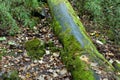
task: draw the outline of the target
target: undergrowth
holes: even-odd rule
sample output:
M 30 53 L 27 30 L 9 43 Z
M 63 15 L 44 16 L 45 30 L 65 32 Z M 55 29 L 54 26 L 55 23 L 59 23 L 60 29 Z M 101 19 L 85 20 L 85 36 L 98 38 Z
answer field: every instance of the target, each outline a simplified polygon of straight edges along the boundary
M 24 27 L 26 26 L 32 28 L 34 27 L 32 26 L 35 26 L 39 20 L 39 17 L 38 19 L 39 15 L 38 17 L 34 17 L 35 13 L 33 12 L 36 12 L 40 14 L 42 10 L 43 4 L 44 3 L 40 1 L 42 0 L 0 0 L 0 30 L 4 31 L 10 35 L 14 35 L 14 34 L 19 32 L 20 29 L 18 28 L 22 26 Z
M 4 74 L 2 75 L 2 79 L 5 80 L 21 80 L 18 75 L 18 71 L 14 70 L 12 71 L 8 72 L 10 73 Z
M 44 42 L 40 40 L 37 38 L 35 39 L 30 40 L 25 43 L 25 47 L 27 51 L 28 56 L 29 56 L 33 59 L 40 59 L 40 57 L 42 57 L 45 53 L 45 47 Z
M 70 0 L 71 2 L 74 6 L 77 12 L 80 17 L 84 15 L 90 16 L 89 17 L 89 21 L 93 21 L 95 23 L 94 28 L 95 29 L 99 30 L 103 33 L 108 36 L 108 38 L 116 44 L 120 44 L 119 39 L 120 41 L 120 25 L 119 27 L 120 23 L 120 4 L 119 0 L 83 0 L 85 1 L 81 0 Z

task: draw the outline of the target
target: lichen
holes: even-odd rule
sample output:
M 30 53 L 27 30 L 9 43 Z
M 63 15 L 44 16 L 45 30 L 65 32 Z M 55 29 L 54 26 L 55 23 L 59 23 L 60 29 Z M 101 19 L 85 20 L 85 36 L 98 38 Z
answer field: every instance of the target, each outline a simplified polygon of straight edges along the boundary
M 38 59 L 44 55 L 45 53 L 45 47 L 44 42 L 40 40 L 38 38 L 30 40 L 25 43 L 25 47 L 27 51 L 27 53 L 30 57 L 34 59 Z

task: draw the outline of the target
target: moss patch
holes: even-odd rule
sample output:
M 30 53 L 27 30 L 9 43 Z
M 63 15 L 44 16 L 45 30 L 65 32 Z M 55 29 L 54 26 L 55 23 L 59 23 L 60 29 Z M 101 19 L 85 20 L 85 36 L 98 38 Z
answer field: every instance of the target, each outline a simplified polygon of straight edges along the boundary
M 45 48 L 44 50 L 45 47 L 44 42 L 36 38 L 37 39 L 34 39 L 30 40 L 25 43 L 25 47 L 28 52 L 27 54 L 31 57 L 35 59 L 39 59 L 41 57 L 45 54 Z
M 18 71 L 14 70 L 15 71 L 10 71 L 9 73 L 5 74 L 2 75 L 2 79 L 5 80 L 21 80 L 18 75 Z
M 67 31 L 60 34 L 60 39 L 63 43 L 64 48 L 63 49 L 61 52 L 61 56 L 62 60 L 66 66 L 67 68 L 72 74 L 74 80 L 83 80 L 85 78 L 88 80 L 95 80 L 94 77 L 93 73 L 90 69 L 89 65 L 86 65 L 85 62 L 81 61 L 80 59 L 80 55 L 84 54 L 86 53 L 82 47 L 80 47 L 80 45 L 76 39 L 74 38 L 75 37 L 69 34 L 69 30 L 67 30 Z M 64 34 L 64 38 L 62 37 Z

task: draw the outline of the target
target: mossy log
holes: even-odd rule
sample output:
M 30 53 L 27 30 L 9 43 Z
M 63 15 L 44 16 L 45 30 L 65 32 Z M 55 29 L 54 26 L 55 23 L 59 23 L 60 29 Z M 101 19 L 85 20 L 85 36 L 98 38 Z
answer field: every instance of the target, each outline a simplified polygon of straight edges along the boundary
M 68 69 L 71 73 L 73 77 L 73 80 L 99 80 L 98 76 L 96 76 L 96 74 L 93 70 L 91 65 L 89 65 L 93 62 L 94 63 L 98 63 L 98 65 L 104 67 L 105 70 L 110 71 L 114 71 L 114 67 L 99 53 L 89 37 L 86 32 L 85 29 L 82 24 L 79 18 L 74 11 L 71 5 L 68 0 L 47 0 L 48 2 L 48 4 L 51 10 L 52 15 L 54 19 L 53 20 L 53 24 L 52 26 L 55 33 L 59 38 L 61 42 L 63 45 L 64 49 L 62 50 L 61 51 L 61 56 L 62 60 Z

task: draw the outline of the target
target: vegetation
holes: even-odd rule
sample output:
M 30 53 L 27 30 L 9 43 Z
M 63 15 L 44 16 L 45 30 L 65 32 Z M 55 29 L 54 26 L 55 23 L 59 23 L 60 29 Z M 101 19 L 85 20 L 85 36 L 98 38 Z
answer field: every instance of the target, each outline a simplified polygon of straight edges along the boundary
M 94 30 L 95 29 L 101 30 L 102 33 L 105 33 L 105 36 L 107 33 L 107 35 L 112 42 L 113 40 L 116 44 L 120 44 L 120 42 L 118 42 L 120 39 L 120 25 L 119 27 L 120 23 L 119 24 L 120 20 L 120 5 L 119 0 L 70 0 L 73 1 L 74 5 L 78 11 L 77 11 L 79 15 L 80 16 L 85 15 L 89 16 L 89 20 L 91 21 L 95 21 L 93 22 L 97 25 L 93 25 L 95 26 Z
M 5 80 L 21 80 L 18 75 L 18 73 L 15 69 L 14 71 L 10 71 L 9 73 L 5 74 L 2 75 L 2 79 Z
M 56 47 L 52 41 L 50 41 L 46 43 L 41 40 L 40 40 L 37 38 L 35 39 L 30 40 L 25 43 L 25 47 L 28 52 L 27 54 L 32 58 L 35 59 L 40 59 L 40 57 L 42 57 L 45 53 L 45 49 L 48 47 L 51 51 L 52 52 L 56 52 L 60 50 L 58 47 Z
M 105 67 L 105 71 L 107 68 L 108 72 L 110 68 L 110 70 L 114 70 L 114 69 L 110 63 L 98 52 L 93 44 L 87 35 L 87 34 L 82 24 L 75 13 L 71 6 L 67 0 L 62 0 L 60 1 L 54 0 L 52 1 L 48 1 L 49 7 L 50 5 L 51 13 L 52 13 L 54 18 L 53 22 L 53 26 L 52 26 L 54 31 L 59 38 L 63 45 L 63 50 L 61 50 L 61 56 L 62 60 L 66 66 L 67 68 L 72 74 L 74 80 L 82 80 L 86 78 L 88 80 L 96 80 L 96 78 L 93 71 L 91 70 L 91 66 L 79 58 L 83 55 L 86 55 L 90 61 L 91 62 L 96 62 L 100 65 L 104 66 Z M 81 37 L 79 41 L 76 37 L 76 35 L 80 35 L 78 36 Z M 76 28 L 75 35 L 73 29 L 73 28 Z M 104 62 L 109 63 L 105 65 L 104 64 Z M 63 8 L 64 6 L 64 10 Z M 109 69 L 108 67 L 109 65 Z M 80 34 L 77 34 L 78 33 Z
M 36 24 L 39 20 L 40 15 L 42 10 L 42 5 L 43 7 L 41 0 L 0 0 L 0 31 L 1 29 L 4 33 L 5 31 L 7 35 L 14 35 L 14 34 L 19 32 L 20 29 L 18 28 L 22 26 L 21 25 L 25 26 L 29 26 L 31 28 L 36 25 Z
M 42 57 L 44 53 L 45 55 L 45 47 L 44 43 L 40 40 L 36 38 L 37 39 L 30 40 L 25 43 L 25 47 L 28 52 L 28 54 L 31 58 L 36 59 L 40 59 L 40 57 Z
M 80 60 L 80 56 L 86 54 L 83 48 L 81 47 L 80 46 L 80 45 L 76 39 L 72 36 L 69 35 L 68 37 L 69 32 L 68 34 L 68 32 L 66 33 L 61 34 L 62 37 L 64 34 L 64 38 L 60 37 L 63 38 L 61 40 L 63 43 L 64 48 L 61 52 L 61 56 L 62 60 L 66 66 L 67 68 L 72 74 L 73 79 L 77 80 L 81 80 L 85 78 L 88 80 L 95 80 L 94 75 L 93 77 L 93 73 L 90 69 L 90 66 L 85 64 L 84 61 Z
M 73 78 L 73 80 L 85 80 L 83 79 L 92 80 L 99 80 L 95 78 L 99 76 L 93 71 L 91 63 L 97 63 L 97 66 L 101 67 L 103 72 L 105 71 L 111 74 L 114 73 L 112 77 L 114 76 L 114 77 L 119 78 L 119 76 L 115 76 L 117 71 L 118 73 L 120 70 L 120 64 L 116 62 L 113 62 L 113 64 L 111 64 L 99 53 L 94 45 L 87 35 L 85 29 L 72 8 L 72 6 L 70 5 L 68 0 L 10 0 L 0 0 L 0 32 L 5 32 L 6 33 L 2 35 L 8 34 L 6 35 L 13 35 L 20 32 L 20 28 L 23 27 L 27 27 L 32 28 L 37 24 L 40 19 L 40 18 L 45 17 L 44 11 L 43 8 L 44 7 L 42 3 L 48 1 L 49 6 L 54 19 L 53 21 L 53 25 L 52 25 L 54 32 L 59 38 L 63 46 L 63 48 L 62 49 L 55 46 L 53 42 L 52 41 L 44 42 L 41 40 L 37 38 L 30 40 L 25 43 L 25 48 L 27 51 L 28 56 L 29 56 L 33 59 L 40 59 L 45 53 L 46 46 L 47 48 L 48 46 L 52 53 L 53 52 L 60 51 L 61 58 L 63 62 L 71 73 Z M 116 44 L 120 44 L 120 42 L 117 41 L 120 40 L 120 22 L 120 9 L 120 5 L 119 0 L 71 0 L 77 8 L 79 16 L 81 16 L 85 15 L 89 16 L 89 20 L 94 22 L 95 25 L 94 25 L 96 29 L 100 29 L 104 34 L 104 31 L 112 42 L 113 40 Z M 16 71 L 10 71 L 10 72 L 6 74 L 2 74 L 3 80 L 21 80 L 18 76 L 18 72 Z M 0 48 L 0 60 L 2 59 L 2 55 L 3 56 L 9 55 L 7 53 L 7 49 L 5 48 Z M 0 37 L 0 41 L 6 40 L 6 38 L 5 37 Z M 87 56 L 86 60 L 81 59 L 82 56 Z M 13 43 L 8 41 L 8 45 L 13 45 Z M 79 35 L 79 41 L 76 37 L 76 35 Z M 9 56 L 14 54 L 11 53 Z

